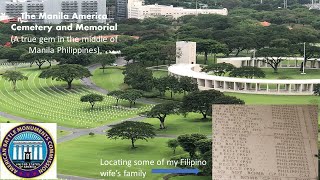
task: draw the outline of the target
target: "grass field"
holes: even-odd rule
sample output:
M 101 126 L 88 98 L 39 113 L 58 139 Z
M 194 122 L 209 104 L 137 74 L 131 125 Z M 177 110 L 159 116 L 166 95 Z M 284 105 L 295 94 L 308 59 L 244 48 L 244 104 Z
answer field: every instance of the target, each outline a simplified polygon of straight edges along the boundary
M 9 121 L 11 123 L 15 123 L 15 121 L 4 117 L 0 116 L 0 123 L 7 123 Z
M 105 73 L 100 69 L 99 68 L 97 69 L 93 72 L 93 76 L 91 78 L 96 85 L 109 91 L 111 91 L 125 88 L 126 87 L 123 83 L 123 80 L 124 76 L 121 69 L 114 67 L 110 67 L 106 69 L 105 68 Z
M 157 138 L 153 139 L 148 142 L 140 140 L 136 142 L 137 149 L 131 149 L 131 145 L 130 140 L 109 140 L 106 136 L 100 135 L 96 135 L 92 137 L 88 136 L 83 136 L 77 139 L 72 140 L 72 141 L 59 144 L 58 154 L 59 152 L 58 161 L 58 173 L 88 177 L 100 179 L 112 179 L 116 180 L 127 179 L 141 180 L 143 177 L 105 177 L 101 177 L 100 173 L 109 170 L 117 170 L 121 172 L 124 170 L 135 171 L 143 170 L 147 172 L 147 176 L 143 179 L 152 180 L 159 180 L 165 175 L 151 174 L 151 168 L 163 168 L 169 166 L 133 166 L 129 167 L 125 166 L 105 166 L 100 165 L 101 159 L 106 160 L 132 160 L 130 161 L 139 160 L 155 160 L 170 159 L 170 157 L 174 155 L 172 150 L 166 146 L 166 142 L 170 139 L 166 138 Z M 184 152 L 178 147 L 176 155 Z
M 13 91 L 10 83 L 1 79 L 0 82 L 0 107 L 2 111 L 15 115 L 30 119 L 38 120 L 40 122 L 55 122 L 62 126 L 85 128 L 95 127 L 100 125 L 135 116 L 138 112 L 145 111 L 151 107 L 141 104 L 137 104 L 137 108 L 128 109 L 129 103 L 127 102 L 120 102 L 121 106 L 116 107 L 114 98 L 105 96 L 105 100 L 96 104 L 95 108 L 91 111 L 89 103 L 84 103 L 80 102 L 80 97 L 93 92 L 89 89 L 81 85 L 79 80 L 74 82 L 74 88 L 71 90 L 65 90 L 66 86 L 64 82 L 58 82 L 51 79 L 39 79 L 38 76 L 41 71 L 34 69 L 25 69 L 21 71 L 30 78 L 26 81 L 20 82 L 17 83 L 17 92 Z
M 201 114 L 191 113 L 186 117 L 186 118 L 181 115 L 170 115 L 166 118 L 165 123 L 166 129 L 160 130 L 159 128 L 160 124 L 159 120 L 155 118 L 150 118 L 143 121 L 152 124 L 157 130 L 157 134 L 162 135 L 178 135 L 192 133 L 197 133 L 210 135 L 212 132 L 212 128 L 211 119 L 203 120 Z
M 68 135 L 72 132 L 59 130 L 57 132 L 57 138 Z
M 279 68 L 278 73 L 274 73 L 272 68 L 267 68 L 262 70 L 266 73 L 266 79 L 303 79 L 320 79 L 320 70 L 312 69 L 308 69 L 305 71 L 306 73 L 305 75 L 301 75 L 301 71 L 300 73 L 299 69 L 280 69 Z
M 93 72 L 93 76 L 91 78 L 92 80 L 96 85 L 109 91 L 119 90 L 120 89 L 125 89 L 129 87 L 127 85 L 123 83 L 124 75 L 121 73 L 124 71 L 116 67 L 107 67 L 109 68 L 105 69 L 105 73 L 100 69 L 99 68 L 97 69 Z M 160 77 L 167 76 L 169 72 L 165 71 L 160 71 L 154 70 L 153 72 L 153 76 L 158 78 Z

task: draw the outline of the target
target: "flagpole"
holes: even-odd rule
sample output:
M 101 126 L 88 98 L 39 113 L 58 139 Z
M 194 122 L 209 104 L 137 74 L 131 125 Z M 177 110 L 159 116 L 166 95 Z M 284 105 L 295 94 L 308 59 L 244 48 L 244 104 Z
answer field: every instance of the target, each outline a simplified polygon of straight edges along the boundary
M 304 41 L 304 53 L 303 66 L 303 72 L 300 74 L 306 74 L 305 71 L 306 57 L 306 44 Z

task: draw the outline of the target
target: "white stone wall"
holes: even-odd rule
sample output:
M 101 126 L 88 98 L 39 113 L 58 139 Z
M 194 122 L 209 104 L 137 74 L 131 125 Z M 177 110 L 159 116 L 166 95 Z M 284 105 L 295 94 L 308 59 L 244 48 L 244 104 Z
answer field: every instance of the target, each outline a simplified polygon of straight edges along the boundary
M 196 42 L 181 41 L 177 41 L 179 42 L 176 42 L 176 54 L 177 52 L 176 63 L 179 64 L 196 64 Z

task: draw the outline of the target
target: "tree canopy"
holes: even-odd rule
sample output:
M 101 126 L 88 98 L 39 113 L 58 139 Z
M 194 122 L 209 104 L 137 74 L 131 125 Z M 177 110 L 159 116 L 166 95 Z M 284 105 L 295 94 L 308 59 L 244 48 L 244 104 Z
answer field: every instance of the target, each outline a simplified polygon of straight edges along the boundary
M 92 56 L 93 60 L 93 62 L 97 62 L 98 63 L 102 66 L 103 72 L 104 74 L 106 66 L 115 63 L 116 59 L 116 56 L 112 54 L 108 53 L 109 54 L 98 54 L 94 56 Z
M 50 78 L 54 79 L 58 81 L 63 81 L 67 82 L 68 86 L 67 88 L 70 89 L 72 88 L 72 84 L 73 80 L 80 79 L 92 76 L 92 75 L 88 69 L 80 65 L 74 64 L 65 64 L 63 65 L 59 65 L 42 71 L 40 75 L 38 76 L 41 78 Z
M 135 142 L 138 140 L 144 140 L 148 141 L 149 138 L 154 138 L 156 134 L 155 135 L 155 130 L 151 124 L 142 122 L 128 121 L 126 121 L 119 124 L 113 125 L 111 129 L 107 132 L 107 137 L 111 139 L 127 139 L 131 140 L 131 144 L 132 148 L 135 148 Z
M 138 64 L 130 64 L 129 66 L 128 64 L 124 72 L 123 73 L 125 77 L 124 78 L 124 83 L 125 83 L 132 87 L 132 88 L 146 91 L 150 91 L 152 89 L 153 85 L 153 78 L 152 71 L 145 68 Z
M 28 77 L 23 75 L 22 73 L 18 71 L 13 71 L 9 70 L 5 72 L 2 76 L 2 78 L 10 82 L 12 82 L 14 92 L 16 89 L 16 85 L 17 81 L 26 80 L 28 79 Z
M 96 102 L 100 102 L 104 100 L 102 99 L 104 99 L 102 95 L 96 94 L 92 94 L 94 93 L 86 95 L 85 95 L 80 98 L 80 101 L 83 102 L 89 102 L 91 106 L 91 108 L 92 110 Z
M 179 112 L 179 107 L 180 107 L 178 103 L 176 102 L 165 102 L 167 103 L 158 104 L 154 106 L 151 110 L 146 112 L 147 117 L 154 118 L 156 118 L 160 120 L 160 129 L 165 129 L 165 125 L 164 123 L 167 116 L 167 115 L 174 114 L 178 114 Z
M 223 76 L 227 73 L 235 69 L 235 66 L 233 64 L 227 63 L 215 63 L 217 64 L 212 64 L 204 67 L 203 66 L 202 71 L 209 73 L 207 72 L 213 72 L 215 76 L 216 75 L 219 76 Z
M 253 78 L 265 78 L 266 76 L 264 72 L 261 68 L 249 66 L 244 66 L 242 67 L 233 69 L 230 73 L 229 76 L 234 77 L 243 77 L 252 79 Z
M 182 99 L 181 111 L 184 113 L 191 112 L 201 113 L 203 115 L 203 119 L 206 119 L 208 115 L 212 115 L 212 105 L 215 104 L 244 104 L 244 101 L 241 100 L 235 97 L 229 96 L 224 95 L 222 92 L 214 90 L 206 90 L 202 91 L 199 91 L 193 92 L 189 94 Z

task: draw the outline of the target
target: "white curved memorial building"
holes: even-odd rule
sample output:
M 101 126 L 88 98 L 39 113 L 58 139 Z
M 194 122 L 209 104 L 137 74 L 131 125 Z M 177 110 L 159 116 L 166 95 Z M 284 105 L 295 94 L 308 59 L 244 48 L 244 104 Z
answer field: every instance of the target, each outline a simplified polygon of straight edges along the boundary
M 177 64 L 170 66 L 168 69 L 169 74 L 173 75 L 178 77 L 183 76 L 191 77 L 197 81 L 200 90 L 204 90 L 213 89 L 225 92 L 247 93 L 252 94 L 265 94 L 288 95 L 309 95 L 313 94 L 313 88 L 315 84 L 320 84 L 320 79 L 312 79 L 290 80 L 264 79 L 252 79 L 240 78 L 228 77 L 209 75 L 205 72 L 201 72 L 201 68 L 199 64 L 194 64 L 196 56 L 195 54 L 196 46 L 194 42 L 183 42 L 179 41 L 181 42 L 177 42 L 177 50 L 182 55 L 177 58 Z M 194 50 L 190 50 L 191 47 Z M 244 61 L 238 61 L 241 63 Z M 185 57 L 189 57 L 185 59 Z

